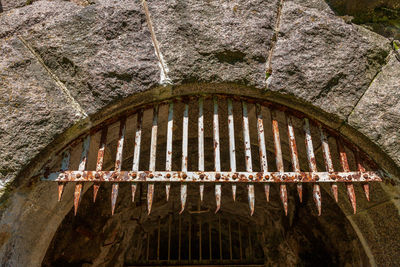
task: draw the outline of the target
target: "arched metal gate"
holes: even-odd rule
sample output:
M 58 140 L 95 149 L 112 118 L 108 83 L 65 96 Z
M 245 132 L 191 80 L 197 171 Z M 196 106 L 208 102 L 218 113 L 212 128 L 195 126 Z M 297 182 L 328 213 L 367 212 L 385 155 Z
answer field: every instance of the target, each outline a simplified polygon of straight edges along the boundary
M 171 183 L 180 185 L 181 212 L 185 209 L 188 183 L 198 183 L 201 201 L 203 199 L 204 183 L 215 183 L 216 212 L 221 208 L 221 184 L 231 183 L 233 200 L 235 199 L 237 183 L 247 183 L 249 208 L 252 216 L 255 206 L 254 185 L 264 185 L 266 200 L 269 201 L 270 185 L 279 184 L 280 196 L 284 210 L 287 215 L 288 204 L 286 184 L 291 183 L 297 184 L 298 197 L 302 202 L 302 186 L 310 183 L 313 187 L 313 197 L 320 216 L 322 204 L 320 183 L 330 183 L 334 200 L 338 201 L 337 183 L 344 183 L 355 214 L 356 206 L 355 183 L 360 183 L 369 201 L 369 182 L 382 181 L 382 173 L 373 162 L 357 148 L 334 131 L 300 113 L 283 106 L 256 99 L 225 95 L 200 95 L 180 97 L 139 107 L 92 129 L 90 133 L 66 147 L 61 153 L 62 157 L 59 167 L 54 167 L 41 178 L 45 181 L 54 181 L 58 183 L 58 198 L 60 202 L 65 184 L 69 182 L 75 182 L 74 209 L 76 214 L 81 197 L 82 188 L 85 183 L 93 182 L 93 202 L 102 183 L 112 183 L 111 212 L 114 213 L 120 183 L 127 183 L 131 185 L 133 202 L 138 183 L 146 183 L 148 188 L 147 197 L 148 214 L 151 212 L 155 183 L 165 184 L 166 196 L 168 201 Z M 83 143 L 78 168 L 71 168 L 70 163 L 71 156 L 70 149 L 78 142 Z M 115 146 L 107 142 L 111 126 L 118 124 L 118 141 Z M 107 151 L 111 155 L 115 156 L 114 166 L 103 167 L 104 156 Z M 87 163 L 92 158 L 96 161 L 95 168 L 88 170 Z M 97 153 L 89 154 L 91 144 L 98 147 Z M 127 147 L 125 141 L 128 137 L 135 141 Z M 131 136 L 127 134 L 127 127 L 134 129 Z M 318 162 L 322 162 L 323 169 L 317 167 Z M 131 158 L 131 164 L 122 164 Z M 143 140 L 144 135 L 148 135 L 148 141 Z M 289 155 L 285 162 L 284 155 Z M 95 135 L 97 141 L 92 141 Z

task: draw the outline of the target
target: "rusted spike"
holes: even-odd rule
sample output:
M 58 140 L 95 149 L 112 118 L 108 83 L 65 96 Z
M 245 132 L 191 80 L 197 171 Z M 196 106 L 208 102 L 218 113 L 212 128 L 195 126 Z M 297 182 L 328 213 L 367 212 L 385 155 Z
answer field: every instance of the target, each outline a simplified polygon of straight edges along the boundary
M 246 171 L 248 172 L 252 172 L 252 164 L 251 151 L 251 147 L 249 129 L 248 115 L 247 104 L 245 101 L 242 101 L 242 106 L 243 128 L 243 133 L 244 141 L 245 155 Z M 250 212 L 251 216 L 254 212 L 254 198 L 255 200 L 254 191 L 254 185 L 249 183 L 248 188 L 248 198 L 250 210 Z
M 254 214 L 255 204 L 254 186 L 254 184 L 249 184 L 248 187 L 248 197 L 250 212 L 250 216 L 252 216 Z
M 148 184 L 147 198 L 148 214 L 149 215 L 150 215 L 152 207 L 153 198 L 154 192 L 154 183 L 150 183 L 151 184 Z
M 216 213 L 220 210 L 221 206 L 221 194 L 222 196 L 221 188 L 221 184 L 217 184 L 215 185 L 215 189 L 216 205 L 216 209 L 215 213 Z
M 155 170 L 156 160 L 157 140 L 158 119 L 158 105 L 156 105 L 153 110 L 153 115 L 152 130 L 151 137 L 150 154 L 149 171 L 154 172 Z M 147 198 L 148 210 L 148 214 L 150 214 L 152 206 L 154 193 L 154 183 L 149 183 L 148 185 Z
M 214 106 L 213 113 L 213 135 L 214 157 L 214 167 L 216 172 L 220 172 L 221 171 L 220 160 L 220 149 L 219 130 L 219 126 L 218 105 L 218 101 L 217 97 L 213 97 L 213 108 Z M 215 186 L 216 205 L 217 207 L 215 213 L 216 213 L 220 210 L 221 202 L 221 184 L 217 183 Z
M 120 122 L 119 133 L 119 139 L 118 139 L 116 156 L 115 165 L 115 171 L 119 172 L 120 171 L 121 171 L 123 156 L 123 148 L 125 136 L 126 122 L 126 117 L 123 117 Z M 111 202 L 112 210 L 112 215 L 114 214 L 116 202 L 117 199 L 119 186 L 118 183 L 113 183 L 112 188 Z
M 363 164 L 362 159 L 361 159 L 359 150 L 357 149 L 358 150 L 354 151 L 356 162 L 357 167 L 358 171 L 363 172 L 367 171 L 366 170 Z M 366 181 L 366 183 L 362 183 L 362 187 L 366 197 L 367 201 L 370 201 L 370 190 L 369 185 Z
M 280 197 L 284 207 L 285 214 L 287 217 L 288 211 L 288 201 L 286 185 L 282 184 L 280 186 Z
M 270 186 L 268 185 L 266 185 L 264 186 L 266 198 L 267 202 L 269 202 L 270 188 Z
M 132 201 L 133 203 L 135 200 L 135 194 L 137 189 L 137 185 L 136 183 L 132 183 L 131 186 Z
M 104 156 L 105 151 L 108 128 L 109 127 L 104 127 L 101 132 L 101 136 L 100 141 L 97 158 L 96 169 L 96 171 L 101 171 L 103 166 Z M 100 187 L 100 183 L 94 183 L 93 188 L 93 204 L 96 200 L 97 194 Z
M 82 151 L 79 165 L 78 170 L 83 172 L 86 168 L 90 144 L 90 135 L 89 135 L 83 140 L 82 145 Z M 77 213 L 77 210 L 81 200 L 81 196 L 83 185 L 83 183 L 79 182 L 75 184 L 74 201 L 74 215 L 78 214 Z
M 305 139 L 307 155 L 310 171 L 314 173 L 318 171 L 317 168 L 314 152 L 311 134 L 309 122 L 308 118 L 304 118 L 304 125 Z M 320 187 L 318 184 L 314 184 L 313 189 L 313 196 L 315 203 L 317 207 L 319 217 L 321 215 L 322 207 L 322 200 L 321 196 Z
M 284 172 L 283 158 L 282 153 L 281 144 L 280 140 L 279 129 L 276 112 L 275 110 L 271 110 L 271 117 L 273 134 L 274 142 L 275 154 L 277 169 L 278 172 Z M 280 196 L 284 209 L 286 216 L 287 214 L 288 206 L 286 185 L 280 185 Z
M 322 208 L 320 186 L 318 184 L 314 184 L 313 189 L 313 197 L 317 207 L 318 212 L 318 216 L 322 215 L 321 214 Z
M 292 118 L 290 115 L 286 114 L 285 113 L 288 129 L 289 145 L 290 147 L 292 163 L 293 171 L 296 172 L 300 172 L 300 166 L 298 158 L 298 154 L 294 131 L 293 127 Z M 302 184 L 298 183 L 300 184 L 297 184 L 297 189 L 299 197 L 300 202 L 302 202 Z
M 334 169 L 332 160 L 330 152 L 328 140 L 325 132 L 321 125 L 319 124 L 320 133 L 322 148 L 326 170 L 329 172 L 334 172 Z M 336 182 L 331 185 L 331 188 L 335 201 L 338 202 L 338 190 Z
M 344 146 L 343 141 L 339 138 L 336 139 L 336 140 L 342 168 L 344 172 L 350 172 L 350 168 L 348 163 L 347 156 Z M 353 209 L 354 215 L 356 212 L 356 198 L 354 188 L 352 182 L 347 182 L 349 183 L 346 183 L 347 194 L 348 196 Z
M 228 106 L 228 124 L 229 140 L 229 144 L 230 166 L 231 172 L 236 172 L 236 167 L 235 146 L 235 142 L 234 123 L 233 110 L 232 99 L 228 98 L 227 102 Z M 232 193 L 233 199 L 235 202 L 236 198 L 236 184 L 232 184 Z
M 79 204 L 81 199 L 81 195 L 83 184 L 84 183 L 77 183 L 75 187 L 74 198 L 74 215 L 76 216 Z
M 70 151 L 68 150 L 64 152 L 63 155 L 61 163 L 60 171 L 62 172 L 68 170 L 70 158 Z M 58 184 L 58 202 L 60 202 L 62 197 L 63 191 L 64 193 L 65 183 L 61 182 L 60 182 Z
M 166 159 L 166 171 L 171 171 L 172 169 L 172 152 L 173 132 L 173 117 L 174 103 L 171 101 L 169 104 L 168 118 L 167 129 L 167 140 Z M 170 183 L 166 183 L 166 199 L 168 202 L 169 198 L 170 188 Z
M 111 202 L 111 212 L 113 216 L 114 214 L 116 204 L 116 200 L 117 200 L 119 184 L 117 183 L 113 183 L 112 187 Z
M 201 96 L 199 99 L 199 104 L 198 125 L 198 158 L 199 156 L 198 167 L 199 171 L 204 171 L 204 121 L 203 110 L 204 100 Z M 199 187 L 200 195 L 200 200 L 202 203 L 203 199 L 204 185 L 202 182 Z
M 187 197 L 187 184 L 183 183 L 181 185 L 181 193 L 180 191 L 181 197 L 181 209 L 179 213 L 180 214 L 182 214 L 185 208 L 186 201 Z

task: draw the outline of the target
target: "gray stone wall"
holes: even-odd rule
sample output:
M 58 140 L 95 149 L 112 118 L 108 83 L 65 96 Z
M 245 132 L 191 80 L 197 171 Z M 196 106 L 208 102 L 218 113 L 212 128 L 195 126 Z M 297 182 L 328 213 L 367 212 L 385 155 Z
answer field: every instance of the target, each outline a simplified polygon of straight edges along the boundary
M 400 105 L 400 63 L 396 59 L 389 39 L 338 16 L 325 1 L 276 0 L 272 1 L 147 1 L 98 1 L 90 2 L 36 1 L 29 5 L 10 6 L 11 1 L 1 1 L 4 12 L 0 13 L 0 180 L 2 188 L 3 226 L 19 220 L 18 216 L 12 219 L 11 207 L 24 207 L 15 203 L 15 192 L 31 190 L 32 176 L 36 175 L 55 151 L 135 98 L 140 98 L 143 92 L 157 92 L 150 95 L 155 98 L 165 90 L 173 92 L 190 83 L 194 90 L 202 90 L 202 85 L 217 91 L 223 85 L 256 94 L 264 98 L 279 102 L 300 110 L 338 130 L 366 151 L 383 168 L 392 176 L 392 183 L 397 185 L 400 172 Z M 13 238 L 6 234 L 6 238 L 1 238 L 1 244 L 9 244 Z M 398 210 L 391 204 L 389 214 L 395 214 Z M 391 186 L 387 191 L 396 192 L 396 186 Z M 7 262 L 5 253 L 2 245 L 3 262 Z M 11 228 L 18 232 L 18 223 Z M 7 257 L 16 259 L 10 251 Z M 390 202 L 396 194 L 389 195 Z

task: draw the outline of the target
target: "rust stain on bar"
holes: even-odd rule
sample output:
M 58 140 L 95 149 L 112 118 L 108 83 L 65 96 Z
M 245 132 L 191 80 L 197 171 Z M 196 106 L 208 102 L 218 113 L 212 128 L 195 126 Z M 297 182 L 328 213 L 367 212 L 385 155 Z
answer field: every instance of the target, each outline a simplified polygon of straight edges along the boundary
M 203 97 L 199 97 L 199 104 L 198 125 L 198 157 L 199 155 L 198 167 L 199 171 L 204 171 L 204 118 L 203 111 L 204 101 Z M 204 191 L 204 183 L 200 183 L 199 189 L 200 193 L 200 199 L 201 203 L 203 201 Z
M 308 118 L 304 118 L 304 125 L 305 139 L 307 154 L 308 162 L 310 170 L 312 173 L 316 173 L 318 171 L 317 168 L 314 152 L 309 122 Z M 322 200 L 321 196 L 320 187 L 318 184 L 314 184 L 313 189 L 313 197 L 316 205 L 317 207 L 319 217 L 320 216 L 322 211 Z M 318 177 L 317 175 L 314 177 Z
M 217 173 L 221 171 L 220 160 L 220 147 L 219 132 L 219 128 L 218 107 L 218 99 L 214 95 L 213 100 L 213 108 L 214 106 L 213 113 L 213 135 L 214 157 L 214 168 Z M 215 214 L 216 213 L 220 210 L 221 204 L 221 184 L 217 183 L 215 186 L 216 208 Z
M 345 172 L 349 172 L 350 170 L 346 153 L 343 142 L 340 138 L 337 138 L 336 140 L 339 154 L 340 158 L 340 162 L 343 170 Z M 347 182 L 349 183 L 346 183 L 347 194 L 348 196 L 353 209 L 354 214 L 356 214 L 356 198 L 353 184 L 351 182 Z
M 358 171 L 363 172 L 365 172 L 366 171 L 364 166 L 363 163 L 362 159 L 361 159 L 359 150 L 355 150 L 357 151 L 354 151 L 356 163 Z M 367 201 L 370 201 L 370 192 L 369 183 L 362 183 L 362 187 L 366 197 Z
M 278 172 L 284 173 L 283 157 L 282 156 L 281 144 L 280 139 L 278 122 L 276 117 L 276 112 L 275 110 L 271 110 L 271 117 L 273 134 L 275 153 L 276 163 Z M 286 216 L 287 214 L 287 210 L 288 206 L 287 199 L 287 192 L 286 185 L 281 184 L 280 187 L 280 196 L 285 212 Z
M 265 138 L 263 122 L 262 111 L 260 104 L 257 104 L 256 107 L 257 122 L 258 136 L 259 149 L 261 166 L 261 172 L 268 171 L 267 155 L 265 142 Z M 267 202 L 269 202 L 269 197 L 270 187 L 269 183 L 264 186 L 265 195 L 266 195 Z
M 157 140 L 158 119 L 158 105 L 156 105 L 153 110 L 153 114 L 152 131 L 151 135 L 150 154 L 149 171 L 155 171 L 156 160 Z M 151 212 L 154 192 L 154 183 L 149 183 L 148 186 L 147 196 L 148 216 Z
M 228 124 L 229 144 L 230 165 L 230 171 L 232 172 L 236 172 L 236 167 L 235 146 L 235 140 L 234 123 L 233 108 L 232 99 L 228 97 L 227 101 L 228 107 Z M 233 199 L 235 202 L 236 198 L 236 184 L 232 184 L 232 193 Z
M 247 103 L 244 101 L 242 101 L 242 107 L 243 127 L 244 147 L 245 151 L 245 155 L 246 171 L 248 172 L 252 172 L 252 168 L 251 147 L 250 138 L 249 127 L 248 116 Z M 248 187 L 248 198 L 250 211 L 250 215 L 253 215 L 255 206 L 254 185 L 255 184 L 248 184 L 247 189 Z M 253 179 L 254 177 L 253 176 L 249 176 L 249 178 Z
M 78 169 L 79 171 L 83 171 L 86 169 L 88 153 L 89 153 L 90 141 L 90 135 L 88 135 L 84 140 L 82 143 L 82 151 L 79 165 Z M 74 215 L 78 214 L 77 213 L 78 207 L 80 203 L 83 185 L 83 183 L 79 182 L 77 182 L 75 186 L 74 197 Z
M 293 127 L 292 118 L 290 115 L 286 114 L 285 113 L 288 129 L 289 145 L 290 147 L 292 163 L 293 171 L 298 172 L 300 172 L 300 166 L 298 158 L 298 154 L 294 131 Z M 298 184 L 297 185 L 297 189 L 299 197 L 300 202 L 302 202 L 302 184 L 300 183 Z
M 118 174 L 121 170 L 123 157 L 123 148 L 125 136 L 126 122 L 126 117 L 123 117 L 120 122 L 119 133 L 119 137 L 117 145 L 117 150 L 115 164 L 115 170 L 116 172 L 112 178 L 113 179 L 115 179 Z M 116 202 L 118 195 L 118 191 L 119 187 L 118 183 L 113 183 L 112 187 L 111 202 L 111 207 L 112 215 L 114 215 L 115 208 Z
M 68 170 L 69 166 L 70 156 L 70 151 L 68 150 L 63 153 L 63 157 L 62 158 L 60 171 L 63 172 L 67 170 Z M 62 197 L 62 195 L 64 191 L 65 183 L 63 182 L 58 182 L 58 202 L 60 202 Z
M 182 166 L 183 178 L 187 179 L 187 173 L 186 175 L 188 164 L 188 128 L 189 124 L 188 119 L 188 111 L 189 107 L 187 102 L 184 106 L 183 123 L 182 146 Z M 180 214 L 184 211 L 187 197 L 187 185 L 184 181 L 182 184 L 181 182 L 181 209 Z
M 101 136 L 100 141 L 97 158 L 96 167 L 96 171 L 101 171 L 103 167 L 103 165 L 105 150 L 107 137 L 108 127 L 104 127 L 101 132 Z M 93 202 L 97 201 L 96 200 L 97 194 L 100 187 L 100 183 L 94 183 L 93 188 Z
M 173 132 L 173 119 L 174 103 L 171 101 L 169 104 L 168 118 L 167 129 L 167 140 L 166 159 L 166 171 L 171 171 L 172 169 L 172 152 Z M 166 183 L 166 198 L 167 202 L 169 200 L 170 190 L 170 183 Z
M 324 130 L 320 124 L 319 125 L 320 135 L 321 139 L 322 149 L 324 159 L 326 170 L 326 171 L 330 172 L 334 172 L 334 169 L 330 151 L 329 145 L 326 134 Z M 338 188 L 336 183 L 331 184 L 331 188 L 335 201 L 338 202 Z

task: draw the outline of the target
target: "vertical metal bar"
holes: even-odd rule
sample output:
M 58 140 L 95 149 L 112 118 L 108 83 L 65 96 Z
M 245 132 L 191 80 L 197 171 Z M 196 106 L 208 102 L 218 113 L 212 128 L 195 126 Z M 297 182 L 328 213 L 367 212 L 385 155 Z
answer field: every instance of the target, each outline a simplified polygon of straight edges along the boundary
M 240 260 L 244 259 L 243 258 L 242 245 L 241 227 L 240 221 L 238 225 L 239 239 L 239 244 L 240 256 Z
M 249 249 L 249 257 L 251 261 L 253 258 L 253 253 L 251 239 L 250 229 L 248 226 L 247 231 L 248 229 L 248 233 Z
M 204 170 L 204 122 L 203 109 L 204 101 L 203 97 L 199 97 L 199 104 L 198 125 L 198 157 L 199 155 L 198 167 L 199 171 L 203 172 Z M 200 194 L 200 200 L 203 201 L 204 189 L 204 183 L 200 183 L 200 188 L 199 186 Z
M 350 172 L 350 169 L 348 164 L 347 155 L 345 151 L 344 145 L 342 140 L 339 138 L 336 139 L 339 154 L 340 158 L 340 162 L 343 170 L 345 172 Z M 353 184 L 350 182 L 346 182 L 347 193 L 351 204 L 353 209 L 354 214 L 356 214 L 356 198 Z
M 172 216 L 173 215 L 169 214 L 168 230 L 168 261 L 170 260 L 171 250 L 171 230 Z
M 147 234 L 147 239 L 146 254 L 146 259 L 148 263 L 149 260 L 149 240 L 150 236 L 148 231 Z
M 62 172 L 68 170 L 69 166 L 70 158 L 70 151 L 68 150 L 63 153 L 63 157 L 62 158 L 60 171 Z M 62 201 L 61 200 L 62 195 L 64 191 L 65 185 L 67 183 L 62 182 L 58 182 L 58 202 Z
M 171 101 L 169 105 L 168 117 L 167 130 L 167 140 L 166 159 L 166 171 L 171 171 L 172 169 L 172 156 L 173 128 L 173 111 L 174 103 Z M 170 183 L 166 183 L 166 199 L 168 202 L 169 198 L 170 188 Z
M 89 151 L 90 143 L 90 135 L 89 135 L 83 140 L 82 145 L 82 151 L 80 159 L 80 161 L 78 169 L 80 171 L 84 171 L 86 167 L 87 163 L 87 159 Z M 83 183 L 81 182 L 77 182 L 75 186 L 74 199 L 74 215 L 76 215 L 79 204 L 81 200 L 81 195 L 83 187 Z
M 151 137 L 150 154 L 149 171 L 154 173 L 155 169 L 156 161 L 157 141 L 158 118 L 158 105 L 156 105 L 153 110 L 153 115 L 152 130 Z M 154 191 L 154 183 L 149 183 L 148 185 L 147 198 L 148 210 L 148 214 L 150 214 L 152 206 Z
M 314 152 L 311 134 L 309 122 L 308 118 L 304 118 L 304 123 L 305 139 L 307 154 L 310 171 L 314 173 L 318 171 L 317 168 Z M 319 184 L 315 183 L 313 186 L 313 197 L 317 207 L 319 217 L 321 214 L 322 208 L 322 204 L 320 188 Z
M 330 151 L 328 140 L 324 129 L 323 129 L 321 125 L 319 125 L 321 139 L 322 149 L 326 170 L 326 171 L 330 172 L 334 172 L 334 169 Z M 331 188 L 335 201 L 338 202 L 338 187 L 336 183 L 331 184 Z
M 160 260 L 160 229 L 161 231 L 160 227 L 161 229 L 160 221 L 160 217 L 158 220 L 158 229 L 157 244 L 157 260 Z
M 219 213 L 218 217 L 219 229 L 219 245 L 220 257 L 221 262 L 223 258 L 222 255 L 222 240 L 221 225 L 221 217 Z
M 202 258 L 202 221 L 200 216 L 199 218 L 199 259 L 201 262 Z
M 358 149 L 357 149 L 354 151 L 357 168 L 359 172 L 365 172 L 366 170 L 363 164 L 363 162 L 360 156 L 360 153 Z M 368 182 L 364 182 L 366 183 L 362 183 L 363 190 L 367 199 L 367 201 L 370 201 L 370 187 Z
M 189 254 L 188 257 L 189 255 L 189 261 L 191 261 L 191 241 L 192 225 L 192 219 L 190 215 L 189 216 L 189 228 L 188 235 L 189 233 L 188 239 L 189 243 L 188 241 L 189 245 L 188 243 L 189 247 L 188 245 Z
M 137 113 L 136 133 L 135 134 L 135 143 L 133 159 L 132 171 L 136 171 L 136 173 L 139 169 L 140 154 L 141 140 L 142 129 L 143 113 L 143 109 L 140 109 Z M 136 190 L 137 188 L 137 183 L 133 182 L 131 185 L 132 195 L 132 202 L 134 202 Z
M 212 260 L 212 233 L 211 218 L 208 225 L 209 227 L 209 232 L 208 230 L 209 234 L 209 259 Z
M 103 166 L 104 157 L 106 144 L 107 134 L 108 128 L 107 126 L 103 128 L 101 132 L 100 142 L 99 146 L 97 159 L 96 166 L 96 171 L 101 171 Z M 100 187 L 100 183 L 94 183 L 93 188 L 93 202 L 97 201 L 96 200 L 97 194 Z
M 182 148 L 182 172 L 187 172 L 188 156 L 188 112 L 189 106 L 188 108 L 188 103 L 185 103 L 184 109 L 183 120 L 183 127 Z M 186 202 L 187 194 L 187 184 L 185 183 L 181 183 L 181 209 L 180 214 L 184 211 Z
M 264 127 L 263 124 L 262 109 L 260 104 L 257 104 L 256 107 L 257 122 L 258 134 L 259 150 L 261 166 L 261 171 L 263 172 L 267 172 L 268 170 L 267 155 L 265 141 Z M 270 186 L 267 182 L 264 186 L 267 202 L 269 202 L 269 198 Z
M 292 118 L 290 115 L 286 114 L 285 113 L 288 129 L 288 133 L 290 150 L 291 154 L 292 163 L 293 171 L 296 172 L 300 172 L 300 166 L 298 158 L 298 154 L 293 125 Z M 297 189 L 299 197 L 300 202 L 302 202 L 302 185 L 303 184 L 299 183 L 297 185 Z
M 123 153 L 123 148 L 125 135 L 126 121 L 126 117 L 122 118 L 120 122 L 119 135 L 119 140 L 118 140 L 116 157 L 115 166 L 115 171 L 120 171 L 121 169 L 122 163 L 123 157 L 122 159 Z M 111 202 L 112 209 L 111 210 L 113 215 L 115 210 L 116 202 L 118 194 L 118 190 L 119 184 L 117 183 L 113 183 L 112 187 Z
M 236 167 L 235 146 L 235 140 L 234 123 L 233 108 L 232 99 L 228 98 L 227 102 L 228 106 L 228 126 L 229 140 L 230 170 L 232 172 L 236 172 Z M 236 190 L 237 186 L 235 182 L 232 185 L 232 193 L 233 199 L 235 202 L 236 198 Z
M 231 224 L 231 220 L 229 220 L 229 226 L 228 224 L 229 230 L 229 244 L 230 248 L 229 246 L 230 250 L 230 260 L 234 259 L 233 258 L 232 249 L 232 239 Z
M 178 232 L 178 241 L 179 239 L 178 244 L 178 259 L 180 262 L 181 258 L 181 216 L 179 213 L 179 217 Z
M 277 168 L 278 173 L 279 172 L 284 172 L 283 158 L 282 155 L 281 144 L 280 139 L 278 122 L 276 117 L 276 112 L 275 110 L 271 110 L 271 117 L 273 134 L 274 140 L 275 156 Z M 280 197 L 284 207 L 285 215 L 287 215 L 288 209 L 287 192 L 286 185 L 281 183 L 280 188 Z
M 213 98 L 213 108 L 214 106 L 213 113 L 213 136 L 214 158 L 214 164 L 215 172 L 218 172 L 217 173 L 221 171 L 220 162 L 220 152 L 219 131 L 219 127 L 218 106 L 218 99 L 215 95 Z M 215 185 L 216 209 L 215 213 L 216 213 L 220 210 L 221 204 L 221 185 L 222 184 L 218 183 Z
M 243 125 L 243 129 L 244 145 L 245 155 L 246 171 L 248 172 L 252 172 L 252 164 L 251 151 L 251 147 L 249 129 L 248 114 L 247 107 L 247 103 L 244 101 L 242 101 L 242 107 Z M 248 187 L 248 198 L 250 210 L 250 215 L 252 216 L 253 215 L 255 206 L 254 205 L 255 201 L 254 190 L 254 184 L 248 184 L 247 189 Z

